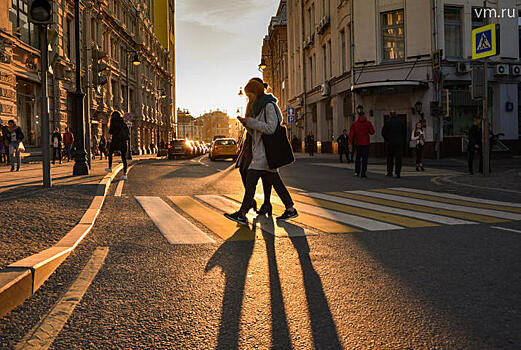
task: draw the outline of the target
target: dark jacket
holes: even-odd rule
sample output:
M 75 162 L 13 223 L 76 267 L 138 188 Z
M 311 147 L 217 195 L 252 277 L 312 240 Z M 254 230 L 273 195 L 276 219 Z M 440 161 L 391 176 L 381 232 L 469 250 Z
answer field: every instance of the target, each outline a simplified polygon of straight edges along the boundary
M 348 148 L 349 144 L 349 136 L 347 135 L 341 134 L 337 139 L 339 149 L 340 148 Z
M 16 142 L 20 142 L 24 139 L 24 135 L 20 127 L 18 126 L 17 126 L 14 131 L 16 134 Z M 8 128 L 7 130 L 8 132 L 7 134 L 9 143 L 10 142 L 12 142 L 11 134 L 11 130 L 10 132 Z
M 51 147 L 55 148 L 54 147 L 54 139 L 57 138 L 58 140 L 57 148 L 60 148 L 61 146 L 62 139 L 61 134 L 60 132 L 53 132 L 51 136 L 51 141 L 50 139 L 51 145 Z
M 469 136 L 468 134 L 469 140 L 469 148 L 474 148 L 475 145 L 478 145 L 481 149 L 482 143 L 482 129 L 480 126 L 476 125 L 472 125 L 469 130 Z
M 99 145 L 98 146 L 99 150 L 104 151 L 106 148 L 107 142 L 106 144 L 106 139 L 102 136 L 99 142 Z
M 353 143 L 357 146 L 366 146 L 370 144 L 370 135 L 373 135 L 375 132 L 373 124 L 364 116 L 366 115 L 361 115 L 351 126 L 349 134 L 349 143 Z
M 393 145 L 398 145 L 403 144 L 406 138 L 406 128 L 405 124 L 399 119 L 395 116 L 392 116 L 389 120 L 385 121 L 384 126 L 382 129 L 382 135 L 385 141 L 386 142 Z
M 124 120 L 120 117 L 111 118 L 109 132 L 112 136 L 111 144 L 113 149 L 118 150 L 122 150 L 126 142 L 129 138 L 129 130 Z
M 63 134 L 63 141 L 65 145 L 72 145 L 74 142 L 74 137 L 72 133 L 71 132 L 67 132 Z
M 252 159 L 252 138 L 250 134 L 246 132 L 246 136 L 241 139 L 243 139 L 240 148 L 239 154 L 236 163 L 235 168 L 245 169 L 249 169 L 248 168 L 251 163 Z

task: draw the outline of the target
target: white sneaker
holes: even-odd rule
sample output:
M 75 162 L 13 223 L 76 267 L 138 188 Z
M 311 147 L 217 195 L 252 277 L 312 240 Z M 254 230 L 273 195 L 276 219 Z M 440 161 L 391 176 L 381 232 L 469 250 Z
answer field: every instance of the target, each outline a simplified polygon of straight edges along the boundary
M 105 168 L 105 171 L 109 173 L 113 172 L 112 171 L 112 169 L 110 168 Z
M 122 179 L 125 180 L 127 180 L 127 175 L 125 175 L 127 174 L 123 175 Z

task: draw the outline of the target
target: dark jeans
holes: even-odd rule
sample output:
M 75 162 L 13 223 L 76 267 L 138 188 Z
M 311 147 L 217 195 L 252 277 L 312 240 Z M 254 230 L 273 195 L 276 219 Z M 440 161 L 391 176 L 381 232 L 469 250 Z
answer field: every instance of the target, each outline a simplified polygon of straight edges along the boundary
M 393 171 L 393 167 L 395 166 L 395 171 L 396 175 L 400 175 L 402 166 L 402 162 L 403 144 L 388 144 L 387 159 L 387 173 L 392 175 Z
M 356 152 L 355 169 L 355 173 L 359 175 L 361 170 L 361 175 L 366 175 L 368 161 L 369 149 L 369 145 L 362 146 L 360 146 L 362 145 L 356 146 Z
M 54 165 L 55 162 L 58 158 L 60 165 L 62 161 L 62 158 L 61 147 L 58 147 L 54 148 L 53 146 L 53 157 L 52 161 Z
M 70 161 L 72 154 L 71 155 L 72 151 L 72 146 L 74 145 L 70 144 L 65 144 L 65 153 L 67 157 L 68 161 Z
M 423 153 L 424 145 L 420 144 L 417 144 L 416 147 L 416 164 L 418 167 L 421 163 L 422 165 L 423 157 Z
M 245 192 L 240 210 L 243 213 L 247 213 L 252 206 L 255 194 L 256 187 L 259 179 L 262 178 L 263 183 L 265 202 L 268 198 L 268 203 L 271 196 L 271 190 L 273 183 L 275 173 L 267 171 L 261 170 L 248 169 L 247 171 L 245 185 Z
M 473 167 L 474 153 L 477 152 L 479 156 L 479 171 L 482 172 L 483 170 L 483 160 L 482 149 L 480 148 L 469 147 L 468 152 L 468 169 L 470 173 L 474 173 Z
M 114 151 L 119 150 L 121 153 L 121 157 L 124 167 L 124 174 L 128 173 L 127 172 L 127 156 L 126 158 L 127 150 L 127 145 L 125 141 L 122 145 L 121 149 L 116 149 L 114 148 L 112 142 L 109 148 L 108 161 L 109 159 L 109 168 L 112 168 L 112 163 L 113 155 Z
M 348 147 L 339 147 L 340 160 L 342 163 L 343 159 L 343 154 L 347 155 L 346 156 L 347 161 L 349 162 L 350 158 L 349 157 L 349 151 Z

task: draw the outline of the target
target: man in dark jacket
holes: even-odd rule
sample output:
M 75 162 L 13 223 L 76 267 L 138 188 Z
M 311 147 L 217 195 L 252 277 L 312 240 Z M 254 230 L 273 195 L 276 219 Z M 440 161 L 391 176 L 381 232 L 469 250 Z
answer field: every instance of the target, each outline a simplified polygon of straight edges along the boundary
M 24 135 L 20 127 L 15 124 L 17 123 L 13 120 L 8 120 L 8 130 L 9 150 L 11 165 L 11 172 L 15 171 L 15 163 L 16 165 L 16 171 L 20 171 L 21 160 L 20 151 L 20 144 L 24 138 Z
M 402 156 L 405 138 L 406 138 L 406 126 L 397 116 L 395 112 L 391 112 L 391 118 L 384 122 L 384 126 L 382 129 L 382 135 L 387 145 L 387 176 L 393 176 L 393 167 L 395 164 L 395 173 L 397 178 L 400 178 L 402 163 Z
M 343 132 L 344 133 L 337 138 L 338 147 L 338 151 L 340 155 L 340 162 L 343 162 L 343 155 L 344 153 L 349 164 L 349 139 L 346 128 L 345 130 L 344 128 Z
M 127 125 L 121 116 L 119 112 L 115 111 L 111 115 L 109 133 L 112 137 L 109 147 L 108 161 L 109 165 L 105 170 L 110 173 L 112 172 L 112 163 L 113 153 L 117 150 L 121 152 L 121 157 L 124 168 L 123 169 L 123 175 L 122 179 L 125 180 L 127 179 L 127 161 L 126 157 L 127 153 L 127 143 L 130 137 L 130 133 Z
M 366 118 L 362 106 L 357 107 L 359 116 L 357 120 L 352 123 L 349 134 L 349 144 L 354 143 L 356 149 L 355 172 L 355 176 L 367 177 L 366 175 L 369 151 L 370 139 L 370 135 L 374 135 L 375 132 L 373 124 Z
M 57 157 L 60 165 L 62 162 L 62 156 L 61 149 L 62 137 L 59 128 L 55 128 L 51 136 L 51 144 L 53 151 L 53 155 L 52 164 L 56 164 L 55 163 Z
M 477 152 L 479 156 L 479 171 L 482 172 L 483 170 L 482 142 L 482 135 L 481 120 L 479 117 L 475 117 L 473 121 L 473 125 L 470 127 L 468 137 L 469 137 L 468 148 L 468 169 L 470 174 L 474 174 L 473 165 L 474 153 Z

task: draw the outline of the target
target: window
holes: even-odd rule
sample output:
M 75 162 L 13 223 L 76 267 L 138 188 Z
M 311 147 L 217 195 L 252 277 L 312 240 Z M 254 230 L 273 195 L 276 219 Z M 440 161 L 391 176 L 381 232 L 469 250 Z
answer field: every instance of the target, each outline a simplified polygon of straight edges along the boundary
M 332 58 L 332 48 L 331 41 L 328 41 L 327 45 L 328 45 L 329 70 L 329 77 L 332 77 L 333 75 Z
M 96 38 L 97 38 L 96 27 L 96 20 L 93 18 L 91 18 L 91 25 L 90 23 L 91 29 L 91 40 L 93 43 L 97 41 Z
M 462 27 L 461 12 L 461 8 L 455 7 L 446 6 L 444 9 L 444 17 L 445 25 L 444 23 L 445 35 L 445 55 L 448 57 L 462 57 Z
M 312 35 L 310 34 L 313 33 L 313 23 L 311 9 L 310 7 L 308 10 L 308 20 L 309 26 L 308 35 Z
M 382 13 L 382 57 L 383 61 L 388 61 L 403 60 L 405 56 L 404 20 L 403 10 L 391 11 L 393 12 Z
M 342 73 L 346 72 L 346 37 L 345 32 L 343 29 L 340 33 L 340 37 L 341 57 L 341 67 Z
M 323 54 L 323 71 L 324 81 L 327 81 L 328 76 L 327 71 L 327 51 L 326 46 L 325 44 L 322 48 Z
M 68 59 L 71 59 L 71 46 L 72 42 L 71 37 L 72 24 L 72 20 L 71 19 L 67 17 L 66 19 L 65 38 L 65 54 Z
M 310 79 L 310 89 L 314 88 L 313 87 L 313 57 L 309 57 L 309 61 L 310 73 L 309 75 Z
M 9 18 L 12 25 L 14 35 L 19 38 L 24 42 L 34 47 L 39 47 L 39 42 L 38 31 L 37 27 L 28 21 L 28 0 L 11 0 L 12 5 L 9 11 Z

